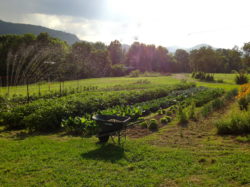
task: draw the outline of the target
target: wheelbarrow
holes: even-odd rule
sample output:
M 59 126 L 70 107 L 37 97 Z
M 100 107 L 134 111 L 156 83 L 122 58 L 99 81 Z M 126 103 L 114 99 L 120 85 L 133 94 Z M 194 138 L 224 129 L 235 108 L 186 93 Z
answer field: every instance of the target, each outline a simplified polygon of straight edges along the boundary
M 99 143 L 106 143 L 109 139 L 110 136 L 114 142 L 113 137 L 113 136 L 117 136 L 118 138 L 118 142 L 119 146 L 121 142 L 121 138 L 122 134 L 121 131 L 127 128 L 128 126 L 128 124 L 131 119 L 130 117 L 122 117 L 114 115 L 102 115 L 98 114 L 93 116 L 92 119 L 96 121 L 98 126 L 99 126 L 99 131 L 97 135 L 98 139 L 99 139 Z

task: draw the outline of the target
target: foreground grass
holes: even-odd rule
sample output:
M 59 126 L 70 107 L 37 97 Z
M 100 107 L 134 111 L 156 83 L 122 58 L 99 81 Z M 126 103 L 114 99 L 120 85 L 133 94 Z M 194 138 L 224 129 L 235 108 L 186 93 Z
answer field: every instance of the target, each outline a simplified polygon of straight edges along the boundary
M 95 144 L 96 138 L 89 139 L 71 138 L 63 140 L 53 139 L 48 136 L 37 136 L 18 141 L 14 140 L 0 139 L 0 185 L 6 185 L 17 186 L 44 185 L 71 186 L 75 185 L 86 186 L 103 186 L 107 185 L 116 186 L 146 186 L 157 185 L 165 179 L 163 178 L 176 179 L 186 177 L 198 171 L 201 167 L 189 151 L 170 148 L 163 148 L 153 147 L 143 143 L 143 141 L 128 141 L 123 149 L 113 144 L 109 144 L 103 147 Z
M 223 149 L 219 151 L 221 145 L 217 142 L 208 145 L 206 154 L 201 150 L 194 151 L 181 148 L 162 147 L 149 145 L 142 140 L 138 141 L 133 140 L 127 141 L 123 148 L 110 144 L 103 147 L 95 144 L 96 139 L 85 139 L 77 138 L 55 139 L 50 136 L 38 136 L 26 138 L 25 140 L 17 140 L 0 139 L 0 186 L 38 186 L 42 185 L 55 186 L 103 186 L 107 185 L 114 186 L 156 186 L 162 183 L 170 183 L 182 185 L 197 185 L 201 184 L 207 186 L 232 186 L 236 185 L 250 184 L 249 176 L 250 172 L 250 151 L 237 149 Z M 205 160 L 203 154 L 207 155 Z M 194 177 L 198 180 L 194 182 Z

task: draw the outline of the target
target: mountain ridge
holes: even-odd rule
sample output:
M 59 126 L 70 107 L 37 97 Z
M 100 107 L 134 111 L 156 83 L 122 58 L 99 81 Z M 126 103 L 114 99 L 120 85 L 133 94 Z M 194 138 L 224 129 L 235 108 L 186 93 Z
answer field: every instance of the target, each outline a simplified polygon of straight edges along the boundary
M 76 42 L 80 41 L 78 37 L 74 34 L 69 33 L 62 31 L 56 30 L 41 26 L 37 25 L 27 24 L 16 23 L 8 22 L 1 20 L 0 21 L 0 35 L 5 34 L 22 34 L 31 33 L 37 35 L 38 35 L 42 32 L 47 32 L 50 36 L 61 39 L 61 40 L 65 41 L 69 44 L 71 45 Z

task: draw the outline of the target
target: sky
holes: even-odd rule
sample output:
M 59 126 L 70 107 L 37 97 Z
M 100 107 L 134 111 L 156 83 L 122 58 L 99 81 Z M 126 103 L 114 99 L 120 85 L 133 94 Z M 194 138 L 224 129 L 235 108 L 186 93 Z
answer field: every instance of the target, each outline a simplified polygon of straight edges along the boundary
M 44 26 L 53 29 L 69 32 L 77 35 L 79 39 L 94 42 L 101 41 L 107 44 L 116 39 L 125 44 L 131 44 L 135 41 L 151 44 L 166 46 L 176 46 L 186 48 L 199 44 L 205 43 L 219 48 L 232 48 L 236 45 L 242 47 L 244 43 L 250 42 L 250 13 L 249 9 L 250 5 L 250 0 L 0 0 L 0 20 L 21 23 L 31 24 Z

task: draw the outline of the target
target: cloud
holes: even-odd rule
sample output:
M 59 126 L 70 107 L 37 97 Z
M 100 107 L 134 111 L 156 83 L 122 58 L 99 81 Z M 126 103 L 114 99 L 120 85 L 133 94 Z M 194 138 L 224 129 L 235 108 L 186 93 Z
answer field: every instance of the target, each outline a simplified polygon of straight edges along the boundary
M 0 0 L 1 8 L 0 6 L 0 11 L 5 11 L 5 13 L 8 12 L 8 14 L 23 14 L 36 13 L 52 15 L 60 15 L 78 17 L 83 17 L 87 19 L 102 19 L 106 18 L 107 7 L 105 1 L 106 0 L 49 0 L 27 0 L 23 1 L 17 0 Z
M 8 21 L 40 25 L 54 29 L 62 30 L 67 32 L 74 33 L 80 38 L 84 40 L 95 41 L 102 41 L 108 44 L 111 41 L 117 39 L 124 43 L 131 44 L 137 37 L 140 42 L 151 43 L 164 46 L 177 45 L 188 47 L 201 43 L 207 43 L 219 47 L 233 47 L 234 44 L 240 45 L 244 42 L 250 41 L 248 19 L 250 15 L 248 8 L 250 4 L 248 0 L 206 0 L 202 1 L 198 0 L 174 0 L 109 0 L 27 0 L 23 1 L 19 0 L 0 0 L 0 19 Z

